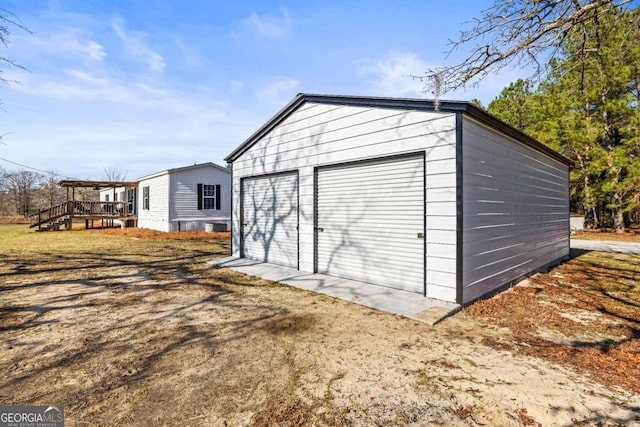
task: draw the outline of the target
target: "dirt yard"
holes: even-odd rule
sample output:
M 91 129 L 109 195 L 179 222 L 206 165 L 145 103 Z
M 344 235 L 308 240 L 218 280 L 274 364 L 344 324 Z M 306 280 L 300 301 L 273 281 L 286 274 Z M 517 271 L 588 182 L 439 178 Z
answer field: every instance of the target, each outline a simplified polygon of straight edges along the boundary
M 150 425 L 291 426 L 314 425 L 508 425 L 640 425 L 639 327 L 640 323 L 640 257 L 595 253 L 580 254 L 570 262 L 490 300 L 476 303 L 435 327 L 324 296 L 210 267 L 206 261 L 229 254 L 228 234 L 198 233 L 156 233 L 137 230 L 90 230 L 30 234 L 25 226 L 0 226 L 0 405 L 64 404 L 67 426 L 107 425 L 140 426 Z

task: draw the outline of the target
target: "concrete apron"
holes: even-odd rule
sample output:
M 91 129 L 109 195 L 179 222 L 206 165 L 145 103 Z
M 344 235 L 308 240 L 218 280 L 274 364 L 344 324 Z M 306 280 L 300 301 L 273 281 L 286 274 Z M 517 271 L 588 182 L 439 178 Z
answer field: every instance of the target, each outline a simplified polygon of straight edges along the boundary
M 289 285 L 294 287 L 316 292 L 352 302 L 375 309 L 404 316 L 430 325 L 434 325 L 445 318 L 457 312 L 462 307 L 457 304 L 424 297 L 419 294 L 328 275 L 303 272 L 292 268 L 261 262 L 245 258 L 228 257 L 223 259 L 213 260 L 208 263 L 220 268 L 227 267 L 238 272 Z

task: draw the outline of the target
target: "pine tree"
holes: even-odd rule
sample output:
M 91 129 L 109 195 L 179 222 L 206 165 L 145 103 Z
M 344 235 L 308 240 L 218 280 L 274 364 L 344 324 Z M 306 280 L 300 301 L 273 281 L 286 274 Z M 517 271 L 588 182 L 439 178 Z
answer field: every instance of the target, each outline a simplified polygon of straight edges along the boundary
M 527 82 L 520 80 L 508 86 L 489 106 L 489 111 L 514 126 L 569 157 L 576 164 L 571 173 L 571 209 L 585 212 L 588 225 L 596 227 L 611 225 L 619 232 L 624 232 L 626 223 L 639 216 L 640 206 L 640 10 L 610 7 L 600 10 L 577 31 L 568 34 L 563 43 L 561 55 L 550 62 L 550 72 L 535 92 Z
M 566 103 L 562 112 L 556 112 L 556 127 L 564 132 L 559 135 L 563 151 L 576 162 L 577 170 L 575 174 L 582 201 L 589 218 L 596 224 L 611 223 L 617 232 L 625 232 L 625 214 L 639 208 L 636 201 L 640 183 L 640 154 L 638 150 L 638 59 L 640 55 L 640 14 L 638 9 L 628 10 L 609 8 L 584 25 L 580 33 L 575 33 L 568 37 L 563 47 L 564 58 L 553 66 L 547 84 L 541 88 L 547 103 Z

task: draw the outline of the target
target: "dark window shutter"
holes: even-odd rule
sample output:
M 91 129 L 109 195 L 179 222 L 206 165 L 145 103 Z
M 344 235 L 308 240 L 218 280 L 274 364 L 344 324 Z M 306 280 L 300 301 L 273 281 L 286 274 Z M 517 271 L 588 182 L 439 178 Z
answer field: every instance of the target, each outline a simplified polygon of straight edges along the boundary
M 202 210 L 203 208 L 203 184 L 197 184 L 197 208 L 198 210 Z
M 220 185 L 216 185 L 215 188 L 215 196 L 216 210 L 220 210 L 221 208 L 221 187 Z

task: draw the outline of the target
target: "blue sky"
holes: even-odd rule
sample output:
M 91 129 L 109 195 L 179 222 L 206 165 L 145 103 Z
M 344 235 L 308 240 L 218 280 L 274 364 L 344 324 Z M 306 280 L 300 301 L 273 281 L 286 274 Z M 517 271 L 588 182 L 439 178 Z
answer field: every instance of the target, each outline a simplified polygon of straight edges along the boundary
M 0 88 L 4 112 L 0 112 L 0 158 L 78 179 L 104 179 L 104 168 L 117 168 L 131 179 L 165 169 L 209 161 L 224 165 L 224 158 L 299 92 L 332 94 L 429 98 L 422 90 L 422 84 L 408 76 L 460 59 L 466 53 L 462 50 L 446 60 L 447 40 L 456 38 L 463 27 L 493 2 L 460 0 L 435 1 L 185 1 L 153 0 L 77 1 L 3 0 L 1 7 L 14 12 L 33 33 L 16 30 L 9 46 L 2 53 L 30 70 L 4 69 L 3 77 L 21 82 Z M 478 87 L 447 95 L 443 98 L 466 100 L 478 98 L 486 105 L 512 80 L 527 76 L 516 69 L 486 78 Z M 10 171 L 22 168 L 0 159 L 0 167 Z

